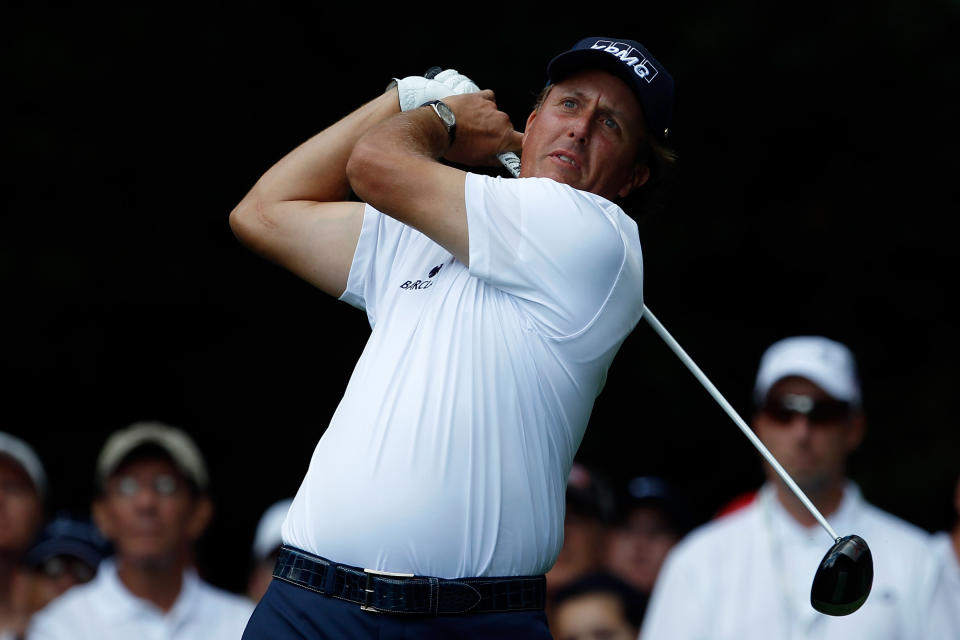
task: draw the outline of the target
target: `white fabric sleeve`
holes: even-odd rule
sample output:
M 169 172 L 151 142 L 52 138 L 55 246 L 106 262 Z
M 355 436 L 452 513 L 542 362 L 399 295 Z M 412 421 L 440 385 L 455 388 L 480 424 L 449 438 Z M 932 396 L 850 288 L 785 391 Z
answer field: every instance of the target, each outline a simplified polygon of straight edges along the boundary
M 539 178 L 507 179 L 468 174 L 465 186 L 469 236 L 470 273 L 515 297 L 539 324 L 539 330 L 552 337 L 568 337 L 586 328 L 601 311 L 624 267 L 626 250 L 616 214 L 620 210 L 607 200 L 548 179 Z
M 377 303 L 385 279 L 396 256 L 403 236 L 411 230 L 400 223 L 366 204 L 360 235 L 350 268 L 346 289 L 339 299 L 366 312 L 371 327 L 376 323 Z

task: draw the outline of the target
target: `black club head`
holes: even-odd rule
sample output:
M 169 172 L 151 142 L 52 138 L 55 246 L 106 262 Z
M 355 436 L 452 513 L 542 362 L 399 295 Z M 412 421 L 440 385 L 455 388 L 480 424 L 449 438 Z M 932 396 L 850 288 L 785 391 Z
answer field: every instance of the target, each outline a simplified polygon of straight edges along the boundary
M 871 552 L 865 540 L 857 535 L 850 535 L 839 539 L 827 552 L 816 572 L 811 591 L 811 603 L 814 609 L 828 615 L 843 616 L 854 612 L 865 602 L 871 590 L 873 578 L 873 564 Z

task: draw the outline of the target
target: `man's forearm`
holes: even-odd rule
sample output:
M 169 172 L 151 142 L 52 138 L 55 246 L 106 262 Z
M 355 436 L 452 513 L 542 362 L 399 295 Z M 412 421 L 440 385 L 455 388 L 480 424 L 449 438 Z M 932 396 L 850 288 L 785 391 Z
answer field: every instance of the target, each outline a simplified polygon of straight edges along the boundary
M 333 202 L 347 199 L 350 193 L 350 185 L 346 176 L 346 165 L 356 143 L 370 128 L 400 112 L 397 90 L 393 88 L 317 134 L 286 155 L 262 176 L 254 188 L 259 199 L 264 202 L 295 201 Z

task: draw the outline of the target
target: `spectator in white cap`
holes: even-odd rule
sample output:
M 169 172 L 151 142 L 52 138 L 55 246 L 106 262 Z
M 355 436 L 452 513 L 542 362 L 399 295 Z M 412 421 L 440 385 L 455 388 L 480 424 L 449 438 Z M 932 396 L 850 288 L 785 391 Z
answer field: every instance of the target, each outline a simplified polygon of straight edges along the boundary
M 33 542 L 44 517 L 44 497 L 46 490 L 46 477 L 43 466 L 33 449 L 20 438 L 0 431 L 0 640 L 6 640 L 19 637 L 27 622 L 29 614 L 22 592 L 23 558 Z
M 193 547 L 212 517 L 212 504 L 207 492 L 209 479 L 204 459 L 193 440 L 182 430 L 160 423 L 142 422 L 113 433 L 106 442 L 95 465 L 98 494 L 93 503 L 93 517 L 100 530 L 113 544 L 115 556 L 102 561 L 94 580 L 71 589 L 35 615 L 28 628 L 27 640 L 125 640 L 143 638 L 226 640 L 239 638 L 253 607 L 248 598 L 216 588 L 200 579 L 193 568 Z
M 248 582 L 247 594 L 254 602 L 258 602 L 263 595 L 272 580 L 274 568 L 282 542 L 281 532 L 283 523 L 293 499 L 292 497 L 280 500 L 272 504 L 265 510 L 258 523 L 255 534 L 252 547 L 252 565 Z
M 846 617 L 831 617 L 815 611 L 809 601 L 814 574 L 830 544 L 821 528 L 773 471 L 767 468 L 767 482 L 748 505 L 692 531 L 672 549 L 663 565 L 649 603 L 642 633 L 643 640 L 814 638 L 821 640 L 884 640 L 916 638 L 959 638 L 943 588 L 944 572 L 932 551 L 930 534 L 868 503 L 846 473 L 847 457 L 860 445 L 866 430 L 855 358 L 845 345 L 817 335 L 787 338 L 772 345 L 762 357 L 755 382 L 753 428 L 768 449 L 841 535 L 857 533 L 870 542 L 875 572 L 871 594 L 861 609 Z

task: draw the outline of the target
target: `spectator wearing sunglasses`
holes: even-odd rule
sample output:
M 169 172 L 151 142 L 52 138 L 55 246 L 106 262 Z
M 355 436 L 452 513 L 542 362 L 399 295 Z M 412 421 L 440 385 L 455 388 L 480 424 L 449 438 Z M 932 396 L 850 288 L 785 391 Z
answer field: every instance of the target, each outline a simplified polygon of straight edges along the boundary
M 240 637 L 254 605 L 248 598 L 216 588 L 200 579 L 194 569 L 194 546 L 211 520 L 212 510 L 207 469 L 199 448 L 183 430 L 160 423 L 144 422 L 117 431 L 108 438 L 96 463 L 97 496 L 92 504 L 95 524 L 114 547 L 114 556 L 101 562 L 96 577 L 89 583 L 72 588 L 36 614 L 28 627 L 27 640 L 126 640 L 140 638 L 226 640 Z
M 831 617 L 815 611 L 809 601 L 814 573 L 832 541 L 779 477 L 768 466 L 767 481 L 749 504 L 693 530 L 669 552 L 654 588 L 643 627 L 642 640 L 735 639 L 742 640 L 778 638 L 832 640 L 884 640 L 918 638 L 960 638 L 951 617 L 951 606 L 945 596 L 943 568 L 932 551 L 931 534 L 869 504 L 856 484 L 847 477 L 847 459 L 863 441 L 866 422 L 862 408 L 861 387 L 853 354 L 847 346 L 820 336 L 798 336 L 776 342 L 763 354 L 755 381 L 752 429 L 840 535 L 860 534 L 871 547 L 875 571 L 872 592 L 861 609 L 846 617 Z

